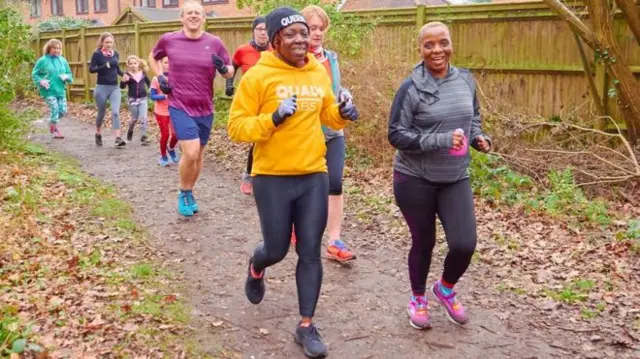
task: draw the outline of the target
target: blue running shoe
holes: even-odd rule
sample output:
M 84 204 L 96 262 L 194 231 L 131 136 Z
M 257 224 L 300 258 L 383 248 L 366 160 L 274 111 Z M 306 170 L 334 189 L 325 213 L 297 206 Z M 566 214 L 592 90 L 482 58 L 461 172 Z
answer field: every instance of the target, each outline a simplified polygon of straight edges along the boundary
M 178 164 L 179 162 L 180 157 L 177 154 L 175 150 L 176 149 L 169 149 L 168 152 L 172 162 Z
M 190 204 L 190 192 L 184 191 L 181 190 L 178 196 L 178 211 L 181 215 L 186 217 L 190 217 L 194 215 L 194 213 Z
M 194 214 L 199 212 L 199 207 L 193 195 L 193 193 L 190 189 L 188 192 L 188 202 L 191 209 Z
M 158 161 L 161 166 L 164 167 L 168 166 L 170 164 L 169 161 L 168 157 L 164 156 L 161 156 Z

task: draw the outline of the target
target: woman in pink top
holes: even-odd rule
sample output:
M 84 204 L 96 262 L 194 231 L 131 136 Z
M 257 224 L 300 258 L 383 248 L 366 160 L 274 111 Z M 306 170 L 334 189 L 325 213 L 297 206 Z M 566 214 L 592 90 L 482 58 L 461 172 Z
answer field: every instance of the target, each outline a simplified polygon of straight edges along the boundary
M 169 158 L 167 155 L 167 142 L 168 144 L 168 152 L 172 162 L 177 164 L 180 160 L 175 151 L 175 147 L 178 141 L 175 132 L 170 125 L 170 118 L 168 104 L 167 94 L 162 91 L 159 84 L 157 76 L 154 76 L 151 82 L 150 99 L 155 101 L 154 110 L 154 114 L 160 130 L 160 150 L 161 156 L 159 160 L 159 164 L 164 167 L 169 165 Z M 168 79 L 169 75 L 169 65 L 168 58 L 166 57 L 161 60 L 161 64 L 164 76 Z

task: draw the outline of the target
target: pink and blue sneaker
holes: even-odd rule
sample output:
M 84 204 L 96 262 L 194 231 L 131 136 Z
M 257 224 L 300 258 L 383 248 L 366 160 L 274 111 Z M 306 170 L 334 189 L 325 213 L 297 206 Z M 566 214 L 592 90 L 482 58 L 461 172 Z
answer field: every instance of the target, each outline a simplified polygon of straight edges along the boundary
M 430 319 L 428 311 L 428 301 L 426 295 L 418 296 L 414 296 L 412 295 L 409 303 L 407 309 L 407 313 L 410 319 L 409 324 L 414 328 L 420 330 L 431 329 L 431 324 Z
M 462 325 L 467 323 L 470 320 L 462 304 L 457 300 L 456 295 L 457 293 L 450 289 L 443 286 L 439 279 L 432 287 L 432 292 L 444 307 L 445 307 L 449 320 L 456 324 Z

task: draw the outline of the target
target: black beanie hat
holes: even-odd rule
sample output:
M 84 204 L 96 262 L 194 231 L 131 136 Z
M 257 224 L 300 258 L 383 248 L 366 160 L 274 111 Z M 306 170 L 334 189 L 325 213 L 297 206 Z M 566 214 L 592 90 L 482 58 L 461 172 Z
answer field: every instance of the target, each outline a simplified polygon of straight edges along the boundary
M 292 8 L 288 7 L 280 7 L 275 9 L 268 14 L 266 18 L 267 29 L 269 40 L 272 45 L 276 34 L 281 30 L 295 23 L 302 23 L 308 28 L 305 18 L 297 11 Z
M 263 16 L 257 16 L 253 21 L 252 26 L 252 30 L 256 30 L 254 29 L 260 24 L 266 23 L 266 18 Z

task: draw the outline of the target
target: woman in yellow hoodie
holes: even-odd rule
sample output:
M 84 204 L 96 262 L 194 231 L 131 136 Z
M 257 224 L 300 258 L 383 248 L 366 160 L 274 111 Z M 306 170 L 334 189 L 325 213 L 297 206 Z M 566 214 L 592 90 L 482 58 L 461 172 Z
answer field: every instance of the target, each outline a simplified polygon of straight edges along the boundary
M 349 121 L 355 121 L 359 114 L 351 101 L 336 103 L 329 78 L 324 67 L 309 52 L 309 29 L 303 16 L 289 7 L 281 7 L 272 11 L 267 17 L 268 36 L 274 50 L 262 52 L 260 60 L 242 78 L 231 106 L 227 132 L 233 141 L 255 143 L 252 173 L 255 198 L 264 239 L 250 257 L 245 292 L 251 303 L 259 304 L 265 295 L 264 279 L 265 269 L 281 261 L 288 252 L 292 228 L 295 224 L 298 260 L 296 271 L 296 279 L 300 314 L 302 318 L 296 329 L 295 339 L 308 357 L 321 357 L 327 355 L 327 349 L 311 320 L 314 314 L 320 291 L 323 273 L 320 257 L 321 240 L 327 223 L 328 201 L 328 176 L 325 156 L 326 148 L 321 123 L 337 130 L 344 128 Z

